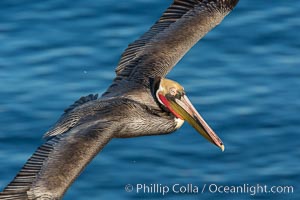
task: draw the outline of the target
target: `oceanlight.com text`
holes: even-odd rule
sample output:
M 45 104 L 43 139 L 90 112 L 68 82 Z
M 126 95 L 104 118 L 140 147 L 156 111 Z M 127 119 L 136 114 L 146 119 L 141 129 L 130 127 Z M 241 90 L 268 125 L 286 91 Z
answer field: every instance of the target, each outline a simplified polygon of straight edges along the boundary
M 151 184 L 144 184 L 128 184 L 124 187 L 126 192 L 133 192 L 137 194 L 160 194 L 163 196 L 170 194 L 202 194 L 206 193 L 215 194 L 247 194 L 253 196 L 259 194 L 294 194 L 294 186 L 285 186 L 279 185 L 275 186 L 275 185 L 270 186 L 263 184 L 251 184 L 231 185 L 213 184 L 215 183 L 198 185 L 196 184 L 181 184 L 177 183 L 171 184 L 157 184 L 159 183 Z

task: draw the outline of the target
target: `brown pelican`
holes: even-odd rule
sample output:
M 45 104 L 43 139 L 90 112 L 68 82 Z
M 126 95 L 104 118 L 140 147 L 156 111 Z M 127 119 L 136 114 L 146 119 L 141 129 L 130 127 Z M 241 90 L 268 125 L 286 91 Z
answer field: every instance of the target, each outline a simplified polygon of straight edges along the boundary
M 158 21 L 152 26 L 150 30 L 134 42 L 130 44 L 123 54 L 116 70 L 116 77 L 112 84 L 100 98 L 96 95 L 83 96 L 67 109 L 52 129 L 45 134 L 46 142 L 37 149 L 11 183 L 6 186 L 4 191 L 0 193 L 0 199 L 60 199 L 72 183 L 89 162 L 93 159 L 112 138 L 123 138 L 141 136 L 158 135 L 172 133 L 180 127 L 185 120 L 209 141 L 224 150 L 224 144 L 203 119 L 188 99 L 182 86 L 175 82 L 165 78 L 166 75 L 191 47 L 209 31 L 223 20 L 223 19 L 234 7 L 239 0 L 174 0 L 173 4 L 166 10 Z

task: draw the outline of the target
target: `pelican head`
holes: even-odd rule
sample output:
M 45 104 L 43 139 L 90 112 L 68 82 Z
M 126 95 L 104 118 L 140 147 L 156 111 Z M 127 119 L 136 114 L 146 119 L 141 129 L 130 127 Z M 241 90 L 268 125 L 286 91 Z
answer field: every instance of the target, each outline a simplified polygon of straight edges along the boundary
M 181 123 L 185 120 L 203 136 L 209 141 L 219 147 L 224 152 L 224 147 L 223 143 L 219 137 L 215 133 L 204 120 L 194 107 L 186 95 L 183 87 L 178 83 L 169 79 L 161 78 L 156 87 L 155 95 L 159 103 L 166 109 L 174 115 L 176 120 L 182 121 L 178 128 L 184 123 Z

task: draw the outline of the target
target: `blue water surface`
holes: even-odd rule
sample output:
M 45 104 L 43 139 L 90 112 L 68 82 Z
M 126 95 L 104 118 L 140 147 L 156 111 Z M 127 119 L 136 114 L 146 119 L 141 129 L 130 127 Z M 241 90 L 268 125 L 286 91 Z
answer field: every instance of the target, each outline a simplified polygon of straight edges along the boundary
M 298 0 L 279 0 L 267 1 L 241 0 L 235 10 L 217 27 L 196 45 L 187 54 L 168 76 L 184 86 L 191 100 L 202 115 L 224 141 L 226 148 L 224 153 L 208 142 L 187 124 L 171 135 L 112 140 L 84 171 L 66 193 L 64 200 L 133 199 L 300 199 L 299 135 L 300 123 L 299 113 L 300 109 L 300 4 Z M 43 143 L 42 136 L 58 118 L 66 107 L 83 95 L 104 92 L 115 76 L 114 71 L 123 50 L 149 28 L 169 5 L 172 0 L 131 0 L 127 1 L 97 0 L 71 1 L 65 0 L 0 0 L 0 181 L 0 190 L 8 184 L 39 145 Z M 181 185 L 192 184 L 199 187 L 199 194 L 187 193 L 177 194 L 171 191 L 165 195 L 134 191 L 129 193 L 124 190 L 125 185 L 148 184 L 158 184 L 171 187 L 177 183 Z M 293 186 L 293 193 L 245 193 L 241 194 L 209 192 L 208 187 L 212 184 L 227 186 L 249 186 L 265 185 L 269 188 L 273 186 Z M 207 186 L 203 194 L 201 190 L 205 184 Z

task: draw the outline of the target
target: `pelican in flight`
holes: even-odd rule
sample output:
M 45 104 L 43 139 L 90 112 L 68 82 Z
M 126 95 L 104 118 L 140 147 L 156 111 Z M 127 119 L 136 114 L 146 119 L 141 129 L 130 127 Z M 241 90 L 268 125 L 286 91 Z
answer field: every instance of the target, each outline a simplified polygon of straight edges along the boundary
M 239 0 L 174 0 L 173 4 L 166 10 L 158 21 L 143 35 L 137 40 L 130 44 L 122 55 L 116 70 L 116 76 L 112 83 L 101 97 L 92 94 L 81 98 L 65 110 L 63 114 L 54 126 L 45 134 L 46 142 L 40 146 L 28 160 L 12 182 L 8 184 L 0 194 L 0 199 L 19 199 L 23 200 L 44 199 L 61 199 L 68 188 L 86 166 L 105 146 L 112 138 L 124 138 L 155 135 L 169 134 L 180 128 L 185 120 L 198 132 L 209 141 L 224 151 L 224 144 L 199 114 L 189 100 L 182 86 L 176 82 L 165 78 L 166 75 L 191 47 L 208 32 L 222 21 L 225 16 L 234 8 Z

